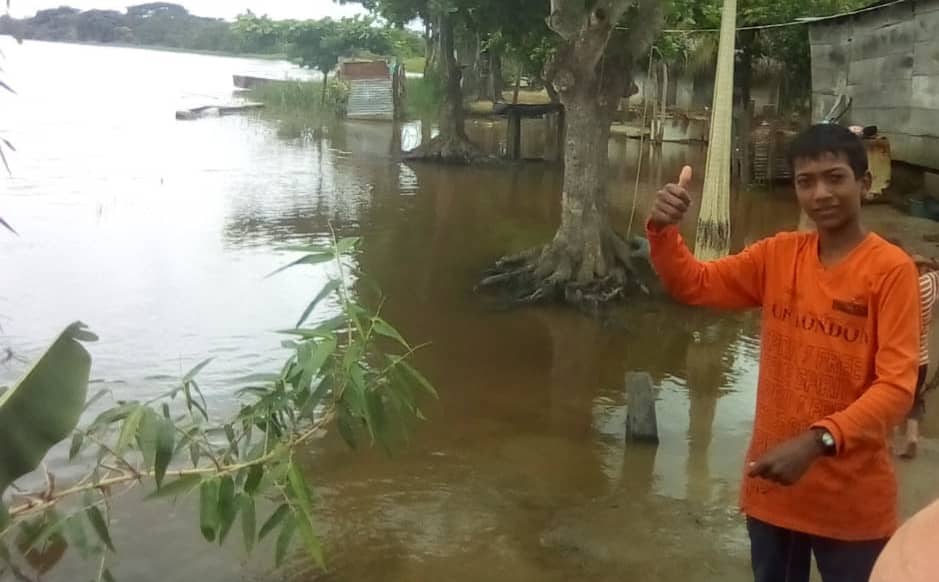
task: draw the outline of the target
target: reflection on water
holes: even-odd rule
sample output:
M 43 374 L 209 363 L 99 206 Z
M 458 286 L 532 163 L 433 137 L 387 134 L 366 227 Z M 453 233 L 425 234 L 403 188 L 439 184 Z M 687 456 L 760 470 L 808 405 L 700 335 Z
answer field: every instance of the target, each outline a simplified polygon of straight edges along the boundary
M 288 259 L 278 246 L 326 238 L 331 230 L 365 237 L 356 262 L 389 296 L 383 314 L 414 342 L 432 342 L 416 359 L 442 393 L 408 448 L 390 458 L 374 451 L 351 455 L 333 438 L 309 452 L 321 490 L 319 505 L 332 568 L 330 574 L 311 573 L 299 562 L 287 570 L 296 580 L 685 580 L 690 566 L 703 573 L 696 580 L 744 580 L 747 573 L 740 528 L 733 509 L 756 386 L 756 323 L 752 315 L 722 316 L 639 297 L 602 322 L 557 307 L 496 311 L 470 291 L 479 273 L 497 256 L 545 241 L 559 222 L 560 167 L 544 163 L 465 168 L 401 164 L 393 153 L 430 135 L 426 124 L 344 123 L 313 140 L 278 140 L 273 122 L 254 117 L 227 117 L 180 123 L 172 119 L 178 98 L 197 92 L 220 96 L 228 90 L 228 75 L 254 61 L 134 50 L 29 43 L 4 49 L 20 96 L 3 98 L 5 132 L 20 148 L 14 159 L 15 178 L 3 181 L 0 208 L 23 236 L 0 236 L 5 273 L 0 292 L 4 345 L 31 357 L 65 324 L 80 317 L 99 334 L 93 374 L 125 399 L 149 396 L 208 354 L 217 357 L 202 381 L 218 407 L 228 403 L 232 378 L 272 369 L 283 355 L 274 330 L 289 325 L 326 278 L 317 270 L 262 277 Z M 114 570 L 129 579 L 233 580 L 238 549 L 219 554 L 197 545 L 194 523 L 169 521 L 159 508 L 146 508 L 119 522 L 121 557 Z M 624 374 L 630 370 L 647 370 L 661 386 L 659 413 L 662 442 L 658 449 L 624 446 Z M 734 197 L 737 246 L 796 223 L 796 211 L 783 194 L 760 193 Z M 687 163 L 703 168 L 704 150 L 668 144 L 647 151 L 633 231 L 640 233 L 652 191 Z M 610 197 L 616 226 L 625 233 L 632 206 L 638 143 L 611 141 Z M 504 140 L 501 124 L 479 122 L 469 131 L 494 152 Z M 267 556 L 260 556 L 241 575 L 266 579 Z M 0 370 L 3 381 L 22 371 L 14 366 Z M 55 574 L 64 581 L 77 575 L 68 566 Z M 694 216 L 683 228 L 693 239 Z M 329 316 L 326 304 L 313 317 Z

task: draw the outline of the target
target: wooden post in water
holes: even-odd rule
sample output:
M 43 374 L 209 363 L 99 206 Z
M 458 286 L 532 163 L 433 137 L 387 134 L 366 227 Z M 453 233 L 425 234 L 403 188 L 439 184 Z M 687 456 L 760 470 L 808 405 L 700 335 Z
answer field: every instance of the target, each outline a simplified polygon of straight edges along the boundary
M 626 376 L 626 392 L 628 399 L 626 426 L 626 442 L 659 443 L 655 405 L 655 391 L 651 376 L 645 372 L 628 372 Z

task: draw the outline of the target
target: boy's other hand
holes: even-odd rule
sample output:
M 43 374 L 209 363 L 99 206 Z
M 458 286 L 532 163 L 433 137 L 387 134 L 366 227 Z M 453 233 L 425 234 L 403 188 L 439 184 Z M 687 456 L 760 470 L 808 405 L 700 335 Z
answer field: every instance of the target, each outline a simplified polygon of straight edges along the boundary
M 757 460 L 749 464 L 748 471 L 748 476 L 763 478 L 784 485 L 793 485 L 801 479 L 811 466 L 823 454 L 814 431 L 808 431 L 801 435 L 784 442 L 766 452 Z
M 685 166 L 682 170 L 677 184 L 667 184 L 657 194 L 651 211 L 650 220 L 654 225 L 660 228 L 679 223 L 684 216 L 691 204 L 691 199 L 688 190 L 692 180 L 693 174 L 691 166 Z

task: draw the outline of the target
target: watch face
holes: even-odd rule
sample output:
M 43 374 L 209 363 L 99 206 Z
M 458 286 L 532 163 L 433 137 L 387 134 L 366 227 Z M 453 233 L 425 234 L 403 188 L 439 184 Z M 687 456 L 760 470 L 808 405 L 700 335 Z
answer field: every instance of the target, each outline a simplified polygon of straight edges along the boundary
M 835 442 L 833 436 L 827 432 L 823 432 L 821 438 L 823 443 L 825 447 L 831 448 L 835 446 Z

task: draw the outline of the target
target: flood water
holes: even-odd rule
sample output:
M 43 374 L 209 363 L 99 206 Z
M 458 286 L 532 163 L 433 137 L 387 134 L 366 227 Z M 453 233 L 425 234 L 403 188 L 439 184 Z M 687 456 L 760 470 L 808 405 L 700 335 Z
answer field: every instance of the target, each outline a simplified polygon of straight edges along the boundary
M 723 315 L 681 308 L 660 299 L 640 298 L 601 322 L 562 307 L 498 310 L 471 292 L 481 270 L 499 256 L 549 239 L 559 219 L 560 167 L 537 162 L 474 169 L 402 164 L 392 156 L 397 143 L 418 143 L 421 124 L 344 123 L 317 138 L 282 139 L 273 120 L 251 115 L 176 122 L 174 109 L 230 96 L 230 75 L 244 70 L 282 72 L 285 64 L 141 50 L 31 43 L 3 45 L 10 82 L 19 94 L 2 97 L 1 133 L 18 147 L 0 190 L 0 214 L 20 232 L 19 238 L 0 233 L 2 345 L 26 360 L 36 355 L 63 326 L 79 318 L 102 338 L 92 349 L 94 378 L 121 398 L 146 398 L 164 390 L 196 362 L 214 356 L 201 381 L 215 409 L 232 405 L 232 384 L 245 374 L 274 371 L 285 356 L 275 330 L 290 326 L 326 279 L 325 271 L 297 270 L 266 280 L 263 276 L 290 259 L 278 247 L 325 239 L 330 228 L 365 239 L 355 261 L 388 295 L 384 316 L 414 343 L 431 342 L 416 362 L 441 392 L 408 447 L 390 457 L 379 451 L 352 452 L 330 437 L 309 452 L 330 573 L 312 571 L 301 556 L 274 574 L 269 551 L 245 559 L 234 542 L 221 551 L 201 542 L 190 510 L 128 499 L 118 501 L 116 576 L 130 580 L 235 580 L 426 581 L 681 580 L 748 580 L 747 543 L 735 509 L 738 480 L 750 431 L 757 375 L 758 323 L 753 314 Z M 662 442 L 658 448 L 624 446 L 624 374 L 633 370 L 648 370 L 661 388 L 658 411 Z M 797 224 L 796 209 L 785 193 L 751 193 L 734 197 L 736 246 Z M 632 233 L 639 234 L 651 192 L 688 162 L 703 169 L 703 149 L 667 144 L 646 160 Z M 618 229 L 625 232 L 632 205 L 638 142 L 611 141 L 610 196 Z M 469 131 L 497 148 L 502 128 L 479 122 Z M 91 565 L 66 564 L 45 579 L 75 580 Z M 0 369 L 0 380 L 9 381 L 24 369 L 16 359 Z M 323 305 L 314 318 L 328 318 L 331 307 Z

